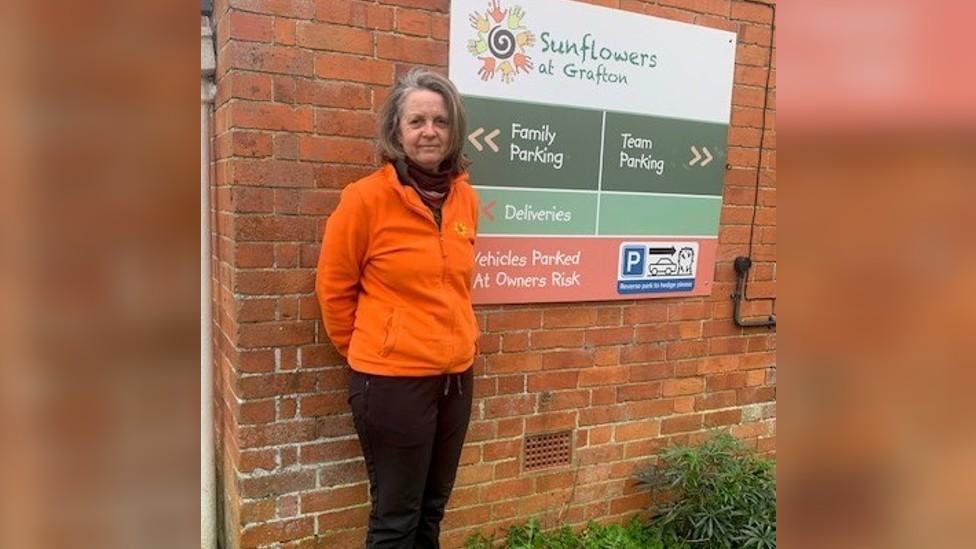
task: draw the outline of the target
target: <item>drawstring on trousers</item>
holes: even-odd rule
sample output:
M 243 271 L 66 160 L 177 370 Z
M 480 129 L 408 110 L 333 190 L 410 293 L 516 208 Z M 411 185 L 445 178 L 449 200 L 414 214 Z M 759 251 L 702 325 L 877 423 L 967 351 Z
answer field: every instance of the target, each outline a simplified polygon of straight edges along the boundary
M 445 396 L 449 395 L 451 384 L 451 374 L 446 374 L 446 381 L 443 395 Z M 457 389 L 460 396 L 463 396 L 463 386 L 460 374 L 455 375 Z

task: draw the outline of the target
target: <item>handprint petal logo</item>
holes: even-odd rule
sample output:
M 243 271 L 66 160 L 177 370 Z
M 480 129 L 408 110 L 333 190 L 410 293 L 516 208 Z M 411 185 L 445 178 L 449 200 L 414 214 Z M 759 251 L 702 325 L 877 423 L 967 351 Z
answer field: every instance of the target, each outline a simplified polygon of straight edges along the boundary
M 489 0 L 486 10 L 469 14 L 470 27 L 477 33 L 475 38 L 467 40 L 467 51 L 480 62 L 477 71 L 479 78 L 484 81 L 493 80 L 497 74 L 503 83 L 510 84 L 519 73 L 530 73 L 534 66 L 526 50 L 535 44 L 535 35 L 523 25 L 526 14 L 522 6 L 514 6 L 504 9 L 500 0 Z

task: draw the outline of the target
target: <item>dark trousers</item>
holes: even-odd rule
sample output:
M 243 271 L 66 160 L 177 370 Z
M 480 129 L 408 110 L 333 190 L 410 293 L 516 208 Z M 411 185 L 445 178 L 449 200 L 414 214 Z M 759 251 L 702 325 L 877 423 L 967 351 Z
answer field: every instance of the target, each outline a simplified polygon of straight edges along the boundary
M 439 549 L 440 523 L 454 483 L 458 464 L 471 413 L 473 385 L 473 371 L 469 369 L 461 374 L 417 378 L 368 375 L 353 371 L 350 380 L 349 401 L 369 475 L 371 507 L 366 545 L 367 549 Z

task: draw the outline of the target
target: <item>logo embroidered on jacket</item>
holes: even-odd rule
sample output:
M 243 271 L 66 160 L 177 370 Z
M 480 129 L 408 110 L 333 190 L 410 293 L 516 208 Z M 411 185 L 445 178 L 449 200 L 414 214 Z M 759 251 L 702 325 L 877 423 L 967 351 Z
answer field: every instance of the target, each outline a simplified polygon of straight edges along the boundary
M 464 237 L 468 234 L 469 230 L 465 224 L 461 222 L 455 222 L 454 227 L 455 230 L 459 236 Z

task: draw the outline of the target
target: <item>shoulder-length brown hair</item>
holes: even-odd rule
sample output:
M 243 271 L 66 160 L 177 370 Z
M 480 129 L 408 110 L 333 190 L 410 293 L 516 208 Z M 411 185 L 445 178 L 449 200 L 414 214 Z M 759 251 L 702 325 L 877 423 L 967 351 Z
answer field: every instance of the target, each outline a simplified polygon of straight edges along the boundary
M 411 70 L 399 78 L 381 108 L 378 121 L 378 149 L 384 161 L 395 162 L 405 158 L 405 153 L 399 138 L 399 126 L 404 100 L 409 93 L 416 90 L 428 90 L 440 94 L 443 98 L 448 112 L 449 126 L 447 152 L 442 165 L 445 169 L 457 173 L 464 171 L 471 162 L 462 153 L 466 130 L 466 120 L 459 93 L 451 81 L 440 74 L 418 67 Z

